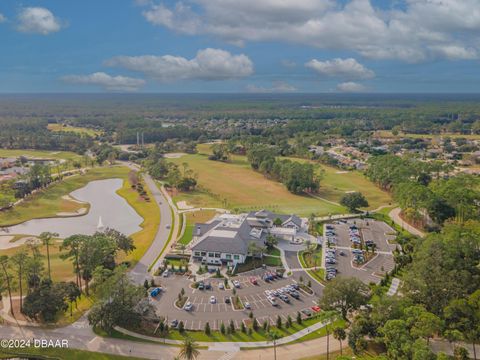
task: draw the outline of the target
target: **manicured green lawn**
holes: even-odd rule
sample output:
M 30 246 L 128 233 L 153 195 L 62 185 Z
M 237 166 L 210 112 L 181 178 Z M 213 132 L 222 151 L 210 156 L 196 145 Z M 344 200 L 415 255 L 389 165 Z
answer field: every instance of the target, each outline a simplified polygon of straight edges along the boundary
M 67 195 L 73 191 L 85 186 L 89 181 L 112 178 L 119 178 L 126 179 L 130 169 L 124 167 L 114 166 L 112 167 L 100 167 L 91 169 L 84 175 L 74 175 L 50 186 L 44 190 L 33 195 L 27 200 L 11 209 L 0 213 L 0 226 L 6 226 L 21 223 L 36 218 L 42 218 L 55 217 L 58 212 L 71 212 L 86 206 L 81 204 L 63 199 L 62 196 Z
M 186 219 L 186 224 L 185 231 L 182 237 L 178 241 L 178 243 L 187 245 L 191 241 L 193 237 L 194 225 L 196 223 L 204 223 L 210 220 L 215 216 L 216 212 L 212 210 L 201 210 L 203 211 L 190 212 L 186 213 L 185 217 Z
M 310 252 L 302 251 L 299 256 L 301 265 L 305 268 L 309 268 L 318 267 L 316 270 L 308 270 L 307 272 L 314 278 L 322 283 L 325 283 L 325 270 L 319 267 L 321 267 L 322 247 L 316 247 L 318 248 Z
M 169 160 L 180 165 L 185 162 L 198 174 L 199 189 L 193 192 L 185 193 L 180 193 L 174 197 L 175 201 L 186 201 L 189 205 L 197 207 L 218 207 L 241 211 L 247 211 L 264 208 L 281 213 L 289 214 L 293 213 L 306 216 L 312 213 L 319 215 L 325 215 L 344 212 L 343 208 L 308 196 L 295 195 L 287 191 L 283 184 L 268 179 L 261 174 L 252 170 L 244 157 L 238 156 L 233 157 L 231 163 L 226 163 L 208 160 L 208 154 L 200 153 Z
M 126 200 L 144 220 L 140 225 L 141 230 L 131 235 L 135 245 L 135 250 L 127 256 L 126 260 L 131 260 L 134 265 L 143 255 L 145 253 L 152 242 L 158 230 L 160 222 L 160 211 L 158 206 L 154 199 L 148 186 L 144 186 L 144 189 L 150 199 L 150 202 L 143 200 L 138 194 L 136 190 L 132 189 L 127 179 L 125 180 L 122 188 L 117 191 L 118 194 L 126 199 Z
M 17 157 L 22 156 L 40 158 L 50 159 L 54 159 L 61 160 L 59 159 L 70 160 L 75 160 L 80 161 L 84 158 L 80 155 L 72 152 L 62 151 L 55 151 L 35 150 L 13 149 L 0 149 L 0 157 Z
M 260 323 L 258 331 L 252 331 L 251 335 L 244 333 L 240 330 L 235 331 L 235 333 L 230 335 L 221 333 L 220 331 L 211 331 L 211 335 L 206 335 L 204 331 L 189 331 L 184 334 L 180 334 L 177 330 L 170 331 L 167 337 L 168 339 L 183 340 L 186 335 L 197 341 L 210 342 L 222 342 L 239 341 L 243 342 L 254 341 L 264 341 L 268 340 L 268 333 L 265 332 L 262 327 L 263 323 Z M 272 325 L 269 330 L 277 332 L 280 337 L 284 337 L 290 335 L 316 323 L 319 321 L 318 317 L 304 320 L 301 324 L 296 323 L 295 319 L 293 319 L 292 327 L 288 328 L 283 324 L 281 328 Z M 311 332 L 304 337 L 302 337 L 300 341 L 312 339 L 324 336 L 327 332 L 323 328 L 317 331 Z M 342 320 L 338 320 L 334 322 L 334 326 L 344 326 L 345 322 Z M 228 327 L 228 321 L 224 326 Z

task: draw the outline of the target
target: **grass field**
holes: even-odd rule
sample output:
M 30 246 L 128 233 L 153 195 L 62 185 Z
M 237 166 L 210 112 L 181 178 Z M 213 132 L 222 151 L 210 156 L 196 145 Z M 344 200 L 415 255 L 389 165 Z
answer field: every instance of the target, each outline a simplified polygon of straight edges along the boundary
M 237 341 L 241 342 L 258 341 L 263 341 L 268 340 L 268 334 L 262 328 L 263 323 L 259 323 L 259 327 L 258 331 L 252 331 L 251 335 L 238 330 L 233 334 L 223 334 L 219 331 L 214 331 L 212 330 L 210 335 L 206 335 L 204 331 L 188 331 L 181 335 L 177 330 L 171 330 L 166 339 L 183 340 L 187 335 L 196 341 L 209 342 L 224 342 Z M 271 331 L 275 331 L 281 338 L 297 332 L 320 321 L 318 317 L 316 318 L 310 318 L 302 321 L 302 324 L 298 324 L 293 318 L 291 328 L 287 328 L 284 320 L 282 327 L 273 326 L 269 327 Z M 312 332 L 301 338 L 301 341 L 310 340 L 321 337 L 326 336 L 326 329 L 324 328 L 319 329 L 319 330 Z M 333 326 L 345 327 L 346 322 L 342 319 L 334 321 Z M 224 326 L 228 327 L 228 321 Z
M 102 132 L 100 131 L 88 128 L 81 127 L 67 126 L 63 126 L 62 124 L 58 124 L 50 123 L 52 124 L 48 124 L 48 130 L 55 132 L 71 132 L 83 135 L 87 135 L 93 137 L 97 136 L 102 134 Z
M 216 212 L 212 210 L 203 210 L 201 211 L 193 212 L 189 212 L 185 214 L 186 220 L 186 224 L 185 231 L 182 237 L 178 241 L 178 243 L 183 244 L 188 244 L 192 240 L 194 227 L 194 223 L 202 223 L 206 222 L 210 220 L 215 216 Z
M 38 158 L 51 159 L 60 160 L 62 159 L 67 160 L 71 160 L 82 161 L 83 157 L 82 156 L 72 152 L 62 151 L 52 151 L 34 150 L 0 149 L 0 157 L 17 157 L 22 156 Z
M 132 253 L 128 255 L 127 259 L 132 261 L 133 264 L 139 260 L 147 250 L 154 238 L 158 229 L 160 222 L 160 210 L 152 195 L 148 186 L 144 186 L 144 188 L 151 200 L 149 203 L 139 197 L 137 191 L 131 188 L 128 180 L 125 180 L 122 188 L 117 191 L 118 194 L 126 199 L 126 200 L 137 212 L 144 220 L 141 225 L 142 229 L 138 232 L 131 235 L 134 241 L 136 248 Z
M 113 167 L 104 167 L 94 168 L 90 170 L 84 175 L 76 175 L 54 184 L 44 190 L 33 195 L 27 200 L 11 209 L 0 213 L 0 226 L 5 226 L 12 225 L 36 218 L 42 218 L 55 217 L 58 212 L 71 212 L 85 206 L 74 202 L 62 199 L 62 196 L 84 186 L 90 181 L 111 178 L 119 178 L 126 179 L 130 169 L 123 167 L 115 166 Z
M 291 194 L 281 183 L 267 179 L 261 174 L 252 170 L 245 156 L 233 155 L 230 163 L 225 163 L 208 160 L 211 145 L 205 144 L 198 145 L 199 154 L 187 155 L 180 158 L 169 160 L 178 164 L 185 162 L 198 174 L 199 189 L 189 193 L 180 193 L 174 197 L 175 201 L 185 201 L 190 205 L 197 207 L 218 207 L 245 211 L 262 208 L 289 214 L 294 213 L 306 216 L 312 213 L 319 215 L 325 215 L 346 212 L 343 207 L 319 199 L 315 199 L 307 195 L 303 196 Z M 344 174 L 339 173 L 337 169 L 322 166 L 325 170 L 325 176 L 321 183 L 320 190 L 318 196 L 333 202 L 338 202 L 343 194 L 349 191 L 362 191 L 370 202 L 370 210 L 391 201 L 389 194 L 380 190 L 360 173 L 355 171 Z M 294 159 L 298 161 L 308 161 L 300 159 Z

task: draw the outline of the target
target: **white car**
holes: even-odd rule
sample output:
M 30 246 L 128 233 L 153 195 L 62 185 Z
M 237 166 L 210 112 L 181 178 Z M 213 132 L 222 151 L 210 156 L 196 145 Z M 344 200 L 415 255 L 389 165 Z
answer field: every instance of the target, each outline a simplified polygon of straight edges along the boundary
M 270 296 L 268 297 L 267 298 L 269 302 L 270 302 L 272 306 L 277 306 L 277 304 L 275 298 L 271 296 Z
M 236 288 L 240 288 L 240 282 L 238 280 L 234 280 L 233 283 L 233 284 Z
M 193 304 L 191 302 L 187 302 L 184 307 L 184 310 L 187 311 L 191 311 L 193 307 Z
M 211 304 L 215 304 L 216 302 L 216 297 L 212 295 L 210 298 L 210 302 Z
M 247 309 L 251 309 L 251 304 L 249 302 L 245 302 L 244 304 L 244 308 Z
M 224 284 L 220 282 L 218 286 L 219 289 L 222 290 L 224 289 Z

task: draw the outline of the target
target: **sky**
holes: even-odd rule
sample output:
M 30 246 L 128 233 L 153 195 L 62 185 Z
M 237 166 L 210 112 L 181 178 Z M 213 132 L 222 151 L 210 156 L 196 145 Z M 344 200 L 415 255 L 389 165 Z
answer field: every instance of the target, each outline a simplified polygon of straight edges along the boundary
M 162 0 L 0 0 L 0 93 L 123 92 L 168 93 L 182 92 L 233 93 L 438 93 L 480 93 L 480 0 Z

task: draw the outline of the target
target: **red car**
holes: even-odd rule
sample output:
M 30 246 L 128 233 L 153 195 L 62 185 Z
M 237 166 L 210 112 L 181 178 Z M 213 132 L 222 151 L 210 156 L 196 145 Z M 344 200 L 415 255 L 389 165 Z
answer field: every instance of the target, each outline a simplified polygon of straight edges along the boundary
M 320 312 L 321 310 L 319 306 L 312 306 L 311 309 L 315 312 Z
M 250 281 L 253 285 L 257 285 L 258 283 L 257 278 L 253 277 L 252 278 L 251 276 Z

